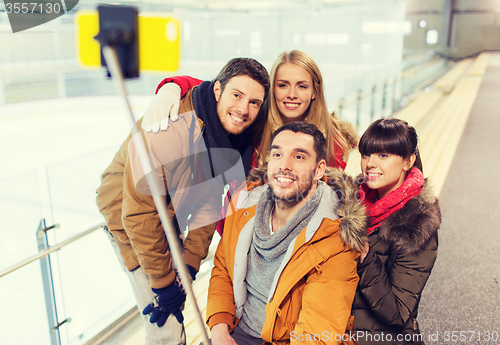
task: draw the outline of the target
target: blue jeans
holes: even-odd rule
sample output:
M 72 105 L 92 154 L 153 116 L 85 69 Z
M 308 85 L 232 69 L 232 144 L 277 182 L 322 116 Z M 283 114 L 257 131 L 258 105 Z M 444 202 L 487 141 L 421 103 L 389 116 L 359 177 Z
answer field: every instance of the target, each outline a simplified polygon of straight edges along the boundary
M 125 265 L 115 240 L 109 230 L 105 227 L 105 232 L 107 233 L 113 248 L 123 269 L 127 275 L 131 284 L 137 304 L 137 306 L 142 316 L 145 330 L 146 345 L 182 345 L 186 344 L 184 325 L 178 322 L 174 315 L 170 315 L 165 323 L 162 327 L 158 327 L 156 323 L 149 323 L 150 315 L 142 315 L 144 308 L 151 302 L 153 295 L 148 276 L 140 266 L 132 271 L 128 271 Z

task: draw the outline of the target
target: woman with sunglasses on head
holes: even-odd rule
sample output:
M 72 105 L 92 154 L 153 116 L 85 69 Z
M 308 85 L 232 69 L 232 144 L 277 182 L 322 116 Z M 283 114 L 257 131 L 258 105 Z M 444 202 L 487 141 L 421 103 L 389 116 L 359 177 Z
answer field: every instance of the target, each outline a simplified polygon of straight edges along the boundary
M 438 235 L 441 219 L 438 201 L 422 173 L 422 164 L 417 145 L 418 139 L 415 129 L 406 122 L 398 119 L 380 119 L 371 124 L 360 139 L 359 148 L 361 155 L 362 182 L 360 186 L 360 193 L 369 218 L 368 241 L 360 258 L 358 273 L 360 279 L 352 309 L 354 317 L 354 333 L 357 337 L 357 344 L 424 344 L 417 322 L 418 307 L 422 292 L 431 272 L 437 255 Z

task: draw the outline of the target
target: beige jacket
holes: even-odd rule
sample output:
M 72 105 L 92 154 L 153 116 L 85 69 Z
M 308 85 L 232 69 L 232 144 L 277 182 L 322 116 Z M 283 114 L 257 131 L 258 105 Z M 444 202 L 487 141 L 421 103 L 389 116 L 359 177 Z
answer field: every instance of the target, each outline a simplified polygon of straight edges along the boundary
M 187 224 L 187 217 L 191 214 L 189 221 L 190 230 L 184 241 L 184 261 L 198 270 L 201 260 L 205 258 L 215 229 L 215 222 L 221 207 L 220 199 L 214 200 L 210 192 L 211 184 L 199 183 L 201 171 L 200 152 L 206 150 L 202 136 L 204 125 L 202 121 L 194 115 L 192 88 L 181 101 L 179 112 L 179 120 L 170 124 L 168 130 L 154 133 L 137 132 L 136 128 L 140 128 L 141 119 L 122 145 L 111 163 L 101 176 L 101 184 L 97 191 L 97 205 L 117 243 L 128 269 L 132 270 L 141 266 L 149 276 L 152 287 L 160 288 L 171 284 L 175 278 L 168 244 L 152 197 L 149 192 L 134 144 L 134 136 L 142 135 L 146 139 L 149 156 L 154 169 L 153 173 L 163 187 L 170 218 L 179 217 L 179 224 Z

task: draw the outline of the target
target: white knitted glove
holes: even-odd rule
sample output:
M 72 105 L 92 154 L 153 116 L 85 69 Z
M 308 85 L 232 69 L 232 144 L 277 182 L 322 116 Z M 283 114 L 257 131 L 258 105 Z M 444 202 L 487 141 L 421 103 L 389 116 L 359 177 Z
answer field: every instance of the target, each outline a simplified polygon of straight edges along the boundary
M 151 132 L 158 133 L 160 129 L 163 131 L 168 129 L 169 118 L 174 122 L 178 120 L 178 113 L 180 105 L 180 100 L 181 88 L 176 84 L 172 82 L 162 86 L 148 107 L 144 115 L 141 127 L 147 132 Z

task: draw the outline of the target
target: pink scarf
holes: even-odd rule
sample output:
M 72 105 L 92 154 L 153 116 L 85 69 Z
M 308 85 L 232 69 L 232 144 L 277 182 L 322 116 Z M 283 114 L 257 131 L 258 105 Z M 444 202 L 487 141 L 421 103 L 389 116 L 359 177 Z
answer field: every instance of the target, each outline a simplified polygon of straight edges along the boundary
M 367 210 L 367 214 L 370 220 L 370 225 L 368 228 L 368 235 L 374 230 L 390 215 L 403 207 L 411 199 L 420 193 L 425 181 L 422 173 L 418 168 L 413 167 L 408 175 L 402 185 L 381 199 L 377 201 L 378 191 L 370 189 L 364 182 L 361 186 L 361 190 L 364 192 L 365 196 L 363 203 Z

